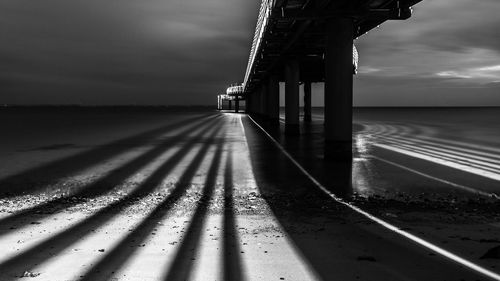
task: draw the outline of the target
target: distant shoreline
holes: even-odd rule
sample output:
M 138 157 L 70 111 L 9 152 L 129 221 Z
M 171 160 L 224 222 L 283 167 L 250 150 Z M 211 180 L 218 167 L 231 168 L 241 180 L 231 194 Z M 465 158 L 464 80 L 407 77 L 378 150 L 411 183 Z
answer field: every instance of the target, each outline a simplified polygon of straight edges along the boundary
M 51 104 L 43 105 L 28 105 L 6 104 L 0 104 L 0 109 L 3 108 L 126 108 L 142 108 L 155 109 L 153 108 L 162 109 L 189 108 L 215 108 L 215 105 L 74 105 L 70 104 L 66 105 Z M 353 106 L 353 108 L 484 108 L 500 108 L 500 106 L 493 106 Z M 311 108 L 323 108 L 323 106 L 314 106 Z M 282 105 L 281 108 L 285 108 Z
M 203 106 L 199 105 L 187 106 L 175 105 L 171 106 L 167 106 L 159 105 L 161 106 L 151 105 L 7 105 L 3 104 L 5 105 L 0 105 L 0 111 L 20 110 L 33 111 L 43 111 L 47 110 L 56 111 L 97 111 L 102 112 L 125 111 L 136 111 L 141 112 L 146 111 L 150 112 L 179 111 L 197 111 L 216 110 L 215 106 Z
M 196 105 L 191 106 L 177 105 L 164 106 L 162 105 L 157 106 L 153 105 L 76 105 L 0 105 L 0 112 L 85 112 L 99 112 L 103 113 L 120 112 L 154 112 L 158 113 L 177 112 L 183 112 L 216 111 L 216 106 Z M 399 107 L 395 106 L 356 106 L 352 108 L 356 111 L 371 110 L 383 110 L 395 111 L 399 110 L 451 110 L 484 109 L 500 109 L 500 106 L 403 106 Z M 312 107 L 313 110 L 322 111 L 325 107 Z M 284 111 L 284 107 L 280 107 L 280 111 Z M 244 112 L 244 108 L 241 108 L 241 112 Z

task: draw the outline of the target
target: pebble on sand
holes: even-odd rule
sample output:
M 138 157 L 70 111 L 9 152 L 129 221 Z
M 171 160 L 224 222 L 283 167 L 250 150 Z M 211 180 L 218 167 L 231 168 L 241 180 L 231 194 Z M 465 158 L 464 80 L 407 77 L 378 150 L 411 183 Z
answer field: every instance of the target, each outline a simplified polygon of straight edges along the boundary
M 36 273 L 28 271 L 25 271 L 21 277 L 21 278 L 28 277 L 36 277 L 40 275 L 42 273 Z

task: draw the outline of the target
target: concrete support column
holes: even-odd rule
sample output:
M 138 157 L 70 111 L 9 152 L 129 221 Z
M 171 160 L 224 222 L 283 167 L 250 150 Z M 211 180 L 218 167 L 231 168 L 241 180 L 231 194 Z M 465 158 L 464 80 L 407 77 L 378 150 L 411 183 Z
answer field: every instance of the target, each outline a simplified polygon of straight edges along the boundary
M 260 100 L 260 107 L 261 111 L 260 112 L 261 116 L 265 121 L 268 117 L 267 113 L 267 88 L 265 83 L 263 83 L 260 88 L 261 93 Z
M 325 122 L 325 158 L 334 159 L 352 159 L 352 113 L 353 91 L 353 74 L 352 70 L 353 56 L 353 45 L 354 29 L 353 20 L 349 18 L 331 18 L 327 24 L 327 31 L 325 61 L 325 114 L 324 118 Z
M 246 114 L 250 114 L 251 112 L 251 104 L 252 94 L 250 93 L 246 93 L 245 102 L 245 112 Z
M 271 75 L 267 80 L 267 114 L 271 124 L 279 124 L 279 113 L 280 109 L 279 98 L 279 82 L 278 77 L 274 76 L 276 75 Z
M 285 68 L 285 134 L 290 135 L 296 135 L 300 134 L 299 123 L 299 82 L 300 77 L 299 68 L 299 64 L 298 60 L 294 58 L 290 58 L 286 63 Z
M 255 115 L 259 115 L 260 114 L 259 110 L 260 102 L 260 90 L 258 87 L 255 91 L 254 95 L 253 106 L 254 109 L 252 110 Z
M 228 100 L 228 109 L 231 110 L 232 108 L 232 101 L 230 100 Z
M 238 97 L 236 97 L 235 102 L 235 113 L 238 113 L 239 111 L 239 101 Z
M 255 108 L 254 112 L 256 116 L 260 116 L 260 107 L 261 91 L 260 87 L 256 87 L 255 92 L 254 108 Z
M 251 103 L 252 109 L 252 114 L 256 114 L 257 113 L 256 108 L 256 104 L 258 100 L 258 98 L 257 94 L 258 94 L 254 89 L 254 92 L 252 94 L 252 105 Z
M 305 82 L 304 83 L 304 121 L 307 122 L 311 122 L 312 119 L 311 114 L 311 108 L 312 110 L 311 101 L 311 82 L 307 81 Z

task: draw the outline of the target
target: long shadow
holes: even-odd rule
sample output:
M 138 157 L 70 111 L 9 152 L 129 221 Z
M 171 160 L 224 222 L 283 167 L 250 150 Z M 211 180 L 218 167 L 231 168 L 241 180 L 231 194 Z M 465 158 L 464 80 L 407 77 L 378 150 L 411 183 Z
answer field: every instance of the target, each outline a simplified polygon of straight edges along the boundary
M 204 126 L 209 128 L 211 124 L 216 122 L 218 118 L 214 118 L 189 126 L 183 130 L 177 135 L 164 141 L 156 147 L 135 158 L 124 165 L 116 168 L 104 177 L 74 193 L 48 201 L 26 209 L 0 220 L 0 236 L 15 230 L 16 227 L 19 227 L 19 223 L 24 224 L 29 222 L 21 222 L 22 218 L 35 215 L 40 219 L 62 210 L 78 203 L 78 201 L 72 200 L 68 200 L 74 197 L 87 199 L 96 197 L 110 191 L 127 178 L 135 173 L 145 166 L 162 153 L 180 141 L 192 132 Z
M 189 280 L 192 271 L 193 261 L 195 257 L 200 240 L 202 231 L 205 223 L 206 217 L 214 191 L 224 143 L 224 139 L 220 140 L 210 166 L 206 179 L 202 193 L 202 196 L 194 213 L 192 219 L 184 236 L 176 252 L 175 256 L 171 265 L 163 280 L 170 281 L 180 281 Z
M 253 172 L 260 192 L 276 218 L 304 259 L 318 275 L 319 280 L 357 280 L 362 272 L 373 274 L 372 280 L 392 279 L 397 280 L 431 280 L 437 271 L 442 275 L 456 279 L 478 279 L 475 273 L 439 257 L 429 258 L 428 253 L 418 249 L 411 243 L 407 243 L 381 228 L 377 230 L 368 226 L 370 222 L 334 201 L 313 184 L 289 159 L 282 157 L 283 153 L 257 128 L 250 121 L 243 119 Z M 316 155 L 321 152 L 323 142 L 321 133 L 311 136 L 310 144 L 305 140 L 286 138 L 281 142 L 285 148 L 314 178 L 331 191 L 340 196 L 349 192 L 351 175 L 350 161 L 325 161 Z M 354 257 L 368 254 L 374 253 L 374 264 L 378 267 L 366 272 L 367 265 Z
M 197 120 L 203 119 L 211 115 L 202 115 L 184 119 L 174 123 L 163 126 L 135 135 L 105 144 L 93 149 L 86 151 L 27 170 L 0 180 L 0 198 L 7 198 L 30 192 L 47 188 L 51 181 L 53 181 L 63 176 L 77 172 L 101 162 L 130 149 L 132 147 L 139 146 L 169 131 L 183 127 Z M 40 179 L 45 179 L 43 183 L 39 183 Z M 51 178 L 47 180 L 47 175 Z
M 242 270 L 242 264 L 240 254 L 240 248 L 239 246 L 236 228 L 235 215 L 233 209 L 234 204 L 233 195 L 233 181 L 232 148 L 230 145 L 227 149 L 227 154 L 224 178 L 224 209 L 223 232 L 223 252 L 224 254 L 222 268 L 223 266 L 223 280 L 230 281 L 240 281 L 245 280 Z
M 213 139 L 220 130 L 220 126 L 209 136 L 207 141 L 197 154 L 191 161 L 190 165 L 186 169 L 181 177 L 168 197 L 163 200 L 136 228 L 125 237 L 102 259 L 85 274 L 80 280 L 86 280 L 90 281 L 99 280 L 108 280 L 116 270 L 128 260 L 138 248 L 136 247 L 130 247 L 130 244 L 140 244 L 146 239 L 162 220 L 166 217 L 174 204 L 184 195 L 191 180 L 199 168 L 209 148 L 213 143 Z
M 173 156 L 172 158 L 155 171 L 153 175 L 137 189 L 120 200 L 109 205 L 87 218 L 68 229 L 8 260 L 0 264 L 0 271 L 20 272 L 21 273 L 34 267 L 48 260 L 85 236 L 101 225 L 118 215 L 118 211 L 125 206 L 147 195 L 149 191 L 154 190 L 161 181 L 166 175 L 185 155 L 201 138 L 194 138 L 187 146 L 187 148 Z M 175 202 L 183 195 L 190 180 L 195 174 L 212 142 L 202 139 L 205 143 L 197 153 L 169 196 L 159 205 L 154 210 L 148 217 L 133 233 L 142 234 L 144 240 L 152 229 L 157 226 L 156 222 L 162 218 L 158 217 L 164 216 Z M 132 248 L 126 247 L 121 244 L 106 256 L 113 255 L 110 259 L 101 261 L 98 266 L 100 268 L 104 266 L 102 263 L 109 262 L 120 264 L 120 259 L 126 260 L 131 255 L 126 255 L 123 251 L 118 256 L 115 251 L 136 250 Z M 221 128 L 222 124 L 220 124 L 214 128 L 208 128 L 203 132 L 200 133 L 200 137 L 210 129 L 213 131 L 208 139 L 213 138 Z M 103 273 L 96 274 L 91 270 L 88 275 L 93 276 L 86 280 L 97 280 Z M 4 281 L 16 279 L 13 276 L 12 279 L 7 279 Z M 131 233 L 126 237 L 131 237 Z
M 283 154 L 265 135 L 248 120 L 243 119 L 248 144 L 251 163 L 256 182 L 260 192 L 276 218 L 297 247 L 322 280 L 332 280 L 332 265 L 324 261 L 332 253 L 337 253 L 338 249 L 334 248 L 323 240 L 305 240 L 301 233 L 304 229 L 297 230 L 297 226 L 304 227 L 303 224 L 297 224 L 299 218 L 307 222 L 313 219 L 332 218 L 337 218 L 342 221 L 342 213 L 334 209 L 330 210 L 323 207 L 332 206 L 332 200 L 322 192 L 288 159 Z M 336 187 L 335 182 L 342 184 L 349 183 L 351 176 L 350 168 L 346 170 L 337 168 L 335 166 L 343 167 L 345 163 L 328 163 L 320 159 L 315 159 L 316 163 L 314 161 L 314 155 L 308 156 L 306 152 L 314 153 L 314 149 L 300 152 L 296 150 L 307 149 L 308 144 L 313 146 L 314 142 L 301 144 L 299 137 L 287 138 L 282 140 L 286 149 L 314 176 L 323 174 L 319 180 L 326 180 L 321 182 L 332 189 Z M 322 226 L 310 225 L 313 233 Z M 344 192 L 344 188 L 340 188 L 340 193 Z
M 301 124 L 301 136 L 284 136 L 283 132 L 271 127 L 267 126 L 265 122 L 259 124 L 278 141 L 294 159 L 298 160 L 302 166 L 328 189 L 336 195 L 347 200 L 351 199 L 353 193 L 352 186 L 352 159 L 330 159 L 325 162 L 324 155 L 325 146 L 324 137 L 324 126 L 322 122 L 314 122 Z M 284 161 L 276 159 L 277 163 L 283 164 Z M 246 125 L 254 125 L 244 120 Z M 270 150 L 275 150 L 271 144 Z M 276 158 L 283 158 L 277 154 Z

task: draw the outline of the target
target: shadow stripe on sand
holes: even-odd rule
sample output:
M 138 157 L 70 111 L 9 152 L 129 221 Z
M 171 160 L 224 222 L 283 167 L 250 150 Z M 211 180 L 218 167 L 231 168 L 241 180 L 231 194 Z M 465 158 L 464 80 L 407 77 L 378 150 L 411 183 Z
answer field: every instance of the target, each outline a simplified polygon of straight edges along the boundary
M 210 204 L 214 191 L 221 159 L 221 158 L 224 141 L 223 139 L 218 142 L 216 153 L 215 152 L 208 172 L 202 193 L 202 197 L 199 201 L 190 223 L 180 244 L 176 251 L 175 256 L 163 280 L 170 281 L 180 281 L 189 280 L 192 272 L 193 262 L 195 256 L 199 245 Z
M 146 143 L 151 139 L 159 136 L 168 131 L 183 127 L 199 119 L 211 115 L 202 115 L 189 118 L 151 130 L 122 139 L 105 144 L 96 148 L 81 152 L 77 154 L 36 167 L 7 177 L 0 180 L 0 198 L 8 198 L 22 194 L 26 192 L 31 192 L 45 188 L 48 184 L 35 185 L 31 184 L 25 184 L 27 178 L 34 182 L 39 177 L 45 178 L 49 175 L 52 175 L 50 181 L 54 181 L 60 177 L 75 173 L 84 169 L 111 158 L 116 155 L 128 150 L 132 147 L 139 146 Z
M 61 232 L 35 246 L 12 258 L 0 264 L 0 272 L 19 272 L 19 274 L 45 262 L 55 255 L 79 240 L 97 227 L 114 218 L 119 213 L 111 212 L 118 207 L 131 200 L 136 200 L 137 196 L 143 196 L 148 195 L 140 187 L 137 191 L 130 194 L 120 200 L 109 205 L 87 218 L 68 229 Z M 176 185 L 176 190 L 181 189 L 183 194 L 186 186 L 194 175 L 208 149 L 211 144 L 210 142 L 206 142 L 199 151 L 188 168 L 190 173 L 185 173 Z M 206 130 L 211 129 L 215 132 L 210 135 L 213 136 L 219 131 L 222 124 L 220 124 L 214 128 L 207 126 Z M 171 200 L 166 200 L 164 204 L 171 204 Z M 13 276 L 9 279 L 2 280 L 13 280 L 17 277 Z M 156 209 L 163 210 L 159 205 Z M 145 186 L 151 189 L 151 184 Z M 197 138 L 192 141 L 196 142 Z
M 38 219 L 49 216 L 66 208 L 77 204 L 77 202 L 68 199 L 75 197 L 85 197 L 86 199 L 95 198 L 112 190 L 120 183 L 135 173 L 148 164 L 160 155 L 166 150 L 170 148 L 184 138 L 184 136 L 204 126 L 210 127 L 210 124 L 216 122 L 218 118 L 210 118 L 200 123 L 196 123 L 182 131 L 174 138 L 168 139 L 156 147 L 131 160 L 125 164 L 112 170 L 109 174 L 93 183 L 83 187 L 80 191 L 39 204 L 16 213 L 0 220 L 0 236 L 16 230 L 11 227 L 20 222 L 22 218 L 36 214 Z M 26 224 L 29 222 L 24 222 L 21 224 Z
M 133 247 L 128 247 L 129 244 L 141 244 L 151 233 L 158 225 L 158 222 L 162 221 L 168 214 L 174 205 L 186 192 L 189 182 L 194 176 L 198 170 L 209 148 L 214 142 L 208 141 L 198 152 L 184 172 L 168 197 L 155 207 L 153 211 L 139 224 L 135 227 L 134 231 L 130 233 L 119 242 L 107 255 L 97 262 L 97 264 L 84 274 L 80 281 L 85 281 L 109 280 L 113 275 L 125 262 L 131 258 L 133 254 L 139 248 Z M 214 138 L 220 130 L 220 126 L 218 126 L 208 139 Z
M 234 187 L 233 176 L 233 163 L 232 146 L 229 144 L 227 148 L 226 162 L 224 176 L 224 209 L 223 232 L 223 261 L 222 266 L 223 276 L 223 280 L 228 281 L 242 281 L 246 280 L 243 274 L 242 262 L 241 260 L 238 233 L 236 226 L 236 220 L 234 210 L 234 204 L 233 191 Z

